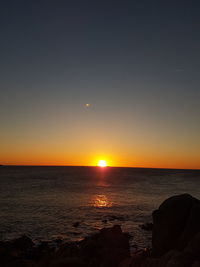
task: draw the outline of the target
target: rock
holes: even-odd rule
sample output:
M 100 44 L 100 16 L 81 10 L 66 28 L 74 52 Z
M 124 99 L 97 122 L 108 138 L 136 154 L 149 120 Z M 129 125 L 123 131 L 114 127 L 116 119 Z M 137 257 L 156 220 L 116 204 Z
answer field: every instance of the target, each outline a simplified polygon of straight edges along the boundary
M 77 228 L 80 224 L 80 222 L 75 222 L 73 225 L 73 227 Z
M 194 266 L 200 267 L 198 266 L 200 259 L 200 248 L 199 243 L 200 235 L 199 233 L 198 238 L 196 236 L 190 243 L 183 251 L 171 250 L 166 253 L 160 257 L 158 258 L 152 258 L 152 256 L 147 253 L 146 255 L 141 253 L 135 253 L 131 258 L 127 259 L 121 263 L 120 267 L 196 267 Z
M 194 257 L 198 257 L 200 254 L 200 231 L 198 234 L 194 236 L 192 240 L 188 243 L 187 247 L 183 250 L 188 253 L 194 258 Z
M 191 208 L 190 213 L 186 221 L 186 224 L 183 232 L 179 240 L 179 246 L 180 248 L 184 248 L 193 237 L 199 232 L 200 232 L 200 201 L 196 199 L 197 202 L 193 204 Z
M 111 248 L 107 247 L 102 250 L 102 258 L 100 262 L 101 262 L 101 266 L 106 267 L 110 267 L 110 266 L 114 267 L 118 267 L 120 263 L 123 259 L 127 258 L 128 254 L 124 249 L 120 248 Z
M 39 249 L 44 250 L 49 250 L 50 249 L 49 242 L 47 241 L 41 241 L 38 246 Z
M 99 233 L 80 242 L 80 248 L 82 257 L 89 259 L 89 263 L 93 262 L 97 262 L 100 264 L 93 266 L 111 267 L 117 267 L 121 261 L 130 256 L 129 247 L 129 240 L 128 236 L 123 233 L 119 225 L 116 225 L 110 228 L 105 228 L 101 229 Z
M 188 242 L 192 239 L 194 235 L 200 231 L 200 201 L 196 199 L 188 194 L 184 194 L 182 195 L 174 196 L 166 200 L 160 205 L 159 209 L 153 212 L 153 224 L 152 243 L 152 247 L 153 255 L 157 257 L 164 255 L 168 251 L 173 249 L 182 250 L 187 246 Z
M 120 267 L 200 267 L 200 201 L 187 194 L 172 197 L 166 200 L 160 205 L 159 209 L 153 212 L 153 238 L 152 242 L 153 248 L 152 253 L 135 253 L 130 257 L 121 262 Z M 140 227 L 144 229 L 145 225 Z
M 102 228 L 100 231 L 100 236 L 103 238 L 107 245 L 109 245 L 113 247 L 119 247 L 127 249 L 129 249 L 129 244 L 128 239 L 126 235 L 127 234 L 123 234 L 120 226 L 118 225 L 116 225 L 110 228 Z
M 0 266 L 2 267 L 38 267 L 38 265 L 31 261 L 21 259 L 17 259 L 17 260 L 9 262 L 3 265 Z
M 59 249 L 57 251 L 55 255 L 56 257 L 61 258 L 74 257 L 79 256 L 80 252 L 80 250 L 77 244 L 73 242 L 69 243 L 66 243 L 61 245 Z
M 200 267 L 200 261 L 195 261 L 192 266 L 193 267 Z
M 50 242 L 44 241 L 42 241 L 37 247 L 33 247 L 35 248 L 31 250 L 30 249 L 28 255 L 30 259 L 38 261 L 43 259 L 47 257 L 48 258 L 54 254 L 55 248 L 56 247 L 51 247 L 49 243 Z
M 2 266 L 5 264 L 16 264 L 16 267 L 18 263 L 18 259 L 26 258 L 28 252 L 34 245 L 34 244 L 30 238 L 24 235 L 24 236 L 21 237 L 11 241 L 5 241 L 0 242 L 0 266 Z M 29 264 L 30 262 L 26 263 Z
M 140 228 L 147 231 L 152 231 L 153 229 L 153 224 L 151 223 L 146 223 L 138 226 L 140 227 Z
M 130 267 L 132 262 L 132 259 L 134 258 L 130 257 L 128 258 L 127 258 L 120 262 L 119 267 Z
M 147 250 L 139 250 L 136 252 L 130 257 L 126 259 L 119 264 L 119 267 L 140 267 L 141 265 L 144 261 L 149 255 L 149 251 Z
M 73 234 L 75 236 L 81 235 L 83 233 L 79 232 L 71 232 L 71 234 Z
M 88 265 L 79 258 L 75 257 L 70 257 L 72 258 L 63 258 L 54 260 L 47 266 L 50 267 L 88 267 Z M 46 267 L 45 264 L 44 267 Z
M 28 237 L 26 235 L 22 235 L 24 236 L 18 238 L 13 241 L 13 246 L 18 249 L 23 250 L 29 249 L 30 248 L 34 246 L 34 244 L 32 240 Z
M 31 239 L 25 236 L 9 242 L 0 242 L 0 266 L 5 267 L 44 267 L 110 267 L 117 267 L 122 260 L 130 256 L 129 247 L 129 237 L 127 234 L 123 233 L 120 226 L 117 225 L 110 228 L 104 228 L 94 235 L 90 236 L 79 242 L 64 243 L 60 244 L 57 250 L 48 242 L 43 241 L 37 246 L 35 246 Z
M 59 238 L 55 239 L 54 242 L 58 245 L 62 244 L 63 242 L 63 240 Z

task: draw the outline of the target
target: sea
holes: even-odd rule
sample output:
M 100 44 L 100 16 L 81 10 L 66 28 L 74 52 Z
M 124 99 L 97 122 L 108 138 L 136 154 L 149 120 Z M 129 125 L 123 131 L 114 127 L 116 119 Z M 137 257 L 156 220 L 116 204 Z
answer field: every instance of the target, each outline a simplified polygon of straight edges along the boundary
M 110 227 L 114 225 L 121 225 L 123 231 L 128 232 L 132 236 L 131 243 L 132 247 L 142 248 L 151 246 L 151 232 L 142 229 L 141 225 L 145 223 L 152 222 L 152 211 L 158 208 L 161 203 L 167 198 L 177 194 L 188 193 L 195 197 L 200 199 L 200 170 L 151 169 L 145 168 L 92 167 L 24 166 L 0 166 L 0 240 L 7 240 L 15 238 L 25 234 L 31 237 L 35 242 L 46 241 L 53 241 L 57 239 L 61 239 L 67 242 L 78 241 L 104 227 Z

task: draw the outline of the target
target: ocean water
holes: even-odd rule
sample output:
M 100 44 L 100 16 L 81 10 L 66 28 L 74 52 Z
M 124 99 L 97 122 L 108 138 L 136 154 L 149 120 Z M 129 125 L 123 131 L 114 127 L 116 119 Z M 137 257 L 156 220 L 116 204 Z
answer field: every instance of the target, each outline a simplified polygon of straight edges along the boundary
M 152 221 L 151 213 L 155 209 L 167 198 L 173 195 L 184 193 L 190 193 L 195 197 L 200 198 L 200 171 L 194 170 L 177 170 L 155 169 L 132 168 L 68 167 L 44 167 L 2 166 L 0 169 L 0 240 L 11 239 L 26 234 L 35 240 L 53 240 L 59 238 L 69 241 L 79 240 L 103 227 L 108 227 L 116 224 L 120 224 L 123 230 L 129 232 L 133 237 L 131 243 L 134 247 L 136 243 L 140 248 L 150 245 L 151 233 L 143 230 L 138 226 L 143 223 Z M 75 222 L 79 222 L 77 227 L 73 226 Z

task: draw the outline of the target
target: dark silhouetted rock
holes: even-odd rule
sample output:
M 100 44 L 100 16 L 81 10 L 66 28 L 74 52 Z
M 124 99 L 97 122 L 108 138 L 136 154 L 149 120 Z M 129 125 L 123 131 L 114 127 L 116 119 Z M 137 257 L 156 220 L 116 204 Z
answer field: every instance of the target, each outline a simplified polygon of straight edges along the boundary
M 5 263 L 7 264 L 1 265 L 1 267 L 37 267 L 39 266 L 35 263 L 31 261 L 21 259 L 17 259 L 17 260 L 9 262 Z
M 192 266 L 193 267 L 200 267 L 200 261 L 195 261 Z
M 119 265 L 119 267 L 140 267 L 141 265 L 144 261 L 149 255 L 149 251 L 147 250 L 139 250 L 135 252 L 132 256 L 133 257 L 130 257 L 122 261 Z
M 151 223 L 146 223 L 138 226 L 140 227 L 140 228 L 147 231 L 152 231 L 153 229 L 153 224 Z
M 77 244 L 72 242 L 70 243 L 66 243 L 61 245 L 60 247 L 57 251 L 55 255 L 56 257 L 60 258 L 75 257 L 79 256 L 80 252 L 80 250 Z
M 187 194 L 172 197 L 164 201 L 160 206 L 158 210 L 153 212 L 153 249 L 152 253 L 135 253 L 130 257 L 121 262 L 120 267 L 200 267 L 200 201 Z
M 81 235 L 83 233 L 79 232 L 69 232 L 75 236 Z
M 50 263 L 49 263 L 48 267 L 89 267 L 88 266 L 83 260 L 82 262 L 82 259 L 76 257 L 72 257 L 70 258 L 58 258 L 54 260 Z M 44 265 L 44 267 L 47 267 L 47 266 Z
M 52 255 L 54 254 L 55 248 L 56 247 L 51 247 L 49 242 L 45 241 L 42 241 L 37 247 L 33 247 L 35 248 L 31 250 L 30 249 L 28 254 L 29 258 L 30 259 L 38 261 L 47 257 L 48 258 Z
M 43 241 L 39 245 L 35 245 L 30 238 L 23 236 L 12 241 L 4 242 L 0 242 L 0 267 L 72 267 L 117 267 L 122 260 L 130 256 L 129 247 L 129 236 L 123 233 L 120 226 L 117 225 L 110 228 L 104 228 L 94 235 L 90 236 L 79 242 L 63 243 L 59 240 L 59 244 L 55 249 L 55 242 L 51 243 Z
M 4 241 L 0 242 L 0 266 L 2 266 L 6 264 L 9 264 L 11 267 L 11 264 L 15 264 L 17 266 L 19 258 L 20 259 L 26 259 L 27 254 L 30 249 L 34 246 L 34 244 L 30 238 L 26 236 L 23 236 L 21 237 L 11 241 Z M 28 260 L 27 264 L 31 263 Z
M 184 194 L 182 195 L 174 196 L 166 200 L 160 205 L 159 209 L 153 212 L 153 226 L 152 243 L 153 255 L 158 257 L 162 255 L 172 249 L 182 250 L 186 247 L 188 243 L 193 237 L 196 234 L 200 231 L 200 201 L 196 199 L 188 194 Z
M 100 235 L 104 241 L 105 241 L 107 245 L 114 247 L 125 248 L 125 249 L 129 249 L 129 242 L 127 237 L 126 234 L 123 234 L 120 226 L 118 225 L 116 225 L 110 228 L 102 228 L 100 231 Z
M 13 241 L 13 246 L 18 249 L 23 250 L 25 250 L 29 248 L 33 247 L 34 244 L 32 240 L 28 237 L 24 235 L 24 236 L 18 238 Z
M 59 238 L 58 238 L 53 241 L 57 244 L 58 244 L 58 245 L 63 243 L 63 240 Z
M 129 247 L 129 240 L 128 236 L 123 233 L 122 232 L 121 227 L 117 225 L 114 226 L 110 228 L 104 228 L 99 231 L 101 232 L 97 234 L 87 238 L 83 240 L 80 244 L 80 246 L 82 257 L 90 259 L 93 262 L 98 262 L 99 265 L 95 265 L 93 266 L 111 267 L 109 266 L 116 267 L 117 267 L 122 260 L 130 256 Z
M 79 226 L 80 224 L 80 222 L 75 222 L 74 224 L 73 222 L 73 227 L 75 227 L 75 228 Z

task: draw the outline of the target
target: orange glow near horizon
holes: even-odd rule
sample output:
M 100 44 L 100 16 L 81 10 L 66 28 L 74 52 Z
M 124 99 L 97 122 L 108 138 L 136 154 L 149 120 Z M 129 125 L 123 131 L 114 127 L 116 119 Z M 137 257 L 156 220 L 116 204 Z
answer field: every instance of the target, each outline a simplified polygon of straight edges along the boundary
M 128 148 L 115 148 L 117 149 L 112 148 L 112 155 L 110 152 L 110 148 L 105 150 L 97 149 L 93 149 L 87 147 L 80 151 L 71 148 L 69 152 L 63 147 L 55 146 L 52 143 L 52 147 L 42 145 L 40 146 L 29 147 L 27 146 L 23 149 L 13 145 L 2 147 L 0 155 L 0 164 L 5 165 L 21 165 L 54 166 L 99 166 L 98 162 L 103 159 L 106 163 L 106 166 L 115 167 L 133 167 L 156 168 L 189 169 L 200 169 L 200 163 L 198 155 L 193 153 L 183 153 L 180 155 L 178 150 L 175 154 L 175 151 L 164 151 L 167 153 L 163 154 L 158 150 L 150 151 L 143 151 L 142 147 L 138 148 L 135 145 L 134 152 L 127 151 L 127 153 L 123 152 Z
M 48 155 L 30 155 L 32 156 L 27 155 L 25 160 L 23 155 L 11 155 L 4 159 L 0 159 L 0 164 L 7 165 L 14 165 L 51 166 L 101 166 L 98 164 L 100 160 L 95 154 L 92 158 L 91 156 L 86 158 L 80 157 L 78 161 L 74 158 L 65 157 L 65 155 L 62 157 L 55 157 L 55 155 L 51 157 Z M 148 158 L 147 156 L 142 158 L 138 156 L 133 159 L 129 157 L 125 158 L 115 157 L 111 158 L 111 156 L 106 158 L 106 166 L 115 167 L 126 167 L 157 168 L 161 168 L 184 169 L 200 169 L 199 161 L 195 160 L 195 158 L 188 160 L 175 159 L 173 162 L 167 158 Z
M 167 131 L 160 133 L 161 132 L 148 131 L 148 125 L 145 127 L 135 124 L 134 129 L 130 129 L 125 120 L 120 124 L 113 119 L 110 124 L 105 120 L 93 120 L 93 114 L 88 119 L 89 113 L 87 113 L 87 117 L 83 117 L 80 121 L 78 116 L 73 120 L 68 128 L 64 124 L 57 120 L 58 116 L 53 114 L 49 115 L 38 122 L 31 122 L 25 127 L 19 127 L 21 124 L 6 129 L 1 132 L 0 153 L 0 164 L 5 165 L 21 165 L 54 166 L 98 166 L 99 160 L 105 160 L 107 166 L 112 167 L 134 167 L 157 168 L 190 169 L 200 169 L 200 146 L 197 133 L 191 136 L 182 134 L 178 137 Z M 126 133 L 126 127 L 130 130 Z M 95 124 L 95 128 L 90 126 Z

